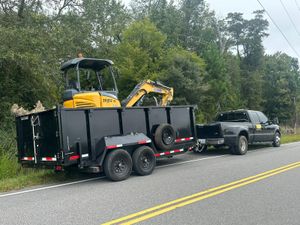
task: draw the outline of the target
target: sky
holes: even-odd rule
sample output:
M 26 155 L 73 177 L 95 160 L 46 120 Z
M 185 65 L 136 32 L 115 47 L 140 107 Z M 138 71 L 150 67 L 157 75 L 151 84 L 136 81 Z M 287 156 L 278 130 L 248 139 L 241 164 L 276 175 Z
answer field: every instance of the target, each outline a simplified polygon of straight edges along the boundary
M 269 35 L 264 41 L 265 50 L 267 54 L 272 54 L 278 51 L 284 52 L 293 57 L 297 57 L 300 63 L 300 0 L 259 0 L 262 4 L 291 44 L 295 51 L 291 48 L 283 36 L 270 19 L 266 14 L 266 18 L 269 22 Z M 239 12 L 243 13 L 245 18 L 249 19 L 254 16 L 252 14 L 253 11 L 262 9 L 257 0 L 205 0 L 209 5 L 210 9 L 215 11 L 217 17 L 221 19 L 226 17 L 227 13 L 232 12 Z M 289 15 L 289 17 L 281 4 L 282 1 Z M 127 5 L 130 0 L 121 0 Z M 294 22 L 295 28 L 293 25 Z M 293 22 L 292 24 L 291 19 Z
M 266 17 L 269 22 L 269 35 L 264 41 L 265 50 L 267 54 L 272 54 L 278 51 L 284 52 L 293 57 L 297 57 L 300 60 L 300 0 L 281 0 L 287 11 L 289 15 L 289 17 L 281 4 L 280 0 L 259 0 L 284 34 L 290 43 L 297 53 L 293 51 L 283 36 L 270 19 L 266 14 Z M 239 12 L 243 13 L 245 18 L 252 18 L 252 12 L 259 9 L 262 9 L 257 0 L 206 0 L 212 10 L 213 9 L 215 11 L 218 18 L 222 18 L 226 17 L 227 13 L 232 12 Z M 294 22 L 295 28 L 293 25 Z M 293 22 L 292 24 L 291 19 Z

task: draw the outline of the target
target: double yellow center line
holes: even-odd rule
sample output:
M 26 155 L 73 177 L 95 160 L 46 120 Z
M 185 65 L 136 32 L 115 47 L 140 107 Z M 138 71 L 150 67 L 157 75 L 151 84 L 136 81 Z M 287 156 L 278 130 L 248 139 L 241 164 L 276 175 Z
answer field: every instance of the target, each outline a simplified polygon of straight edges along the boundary
M 271 170 L 252 176 L 239 180 L 200 192 L 184 197 L 159 205 L 143 210 L 139 212 L 104 223 L 102 225 L 124 224 L 128 225 L 137 223 L 160 215 L 176 209 L 185 206 L 202 200 L 208 198 L 215 196 L 234 189 L 253 183 L 284 172 L 292 169 L 300 167 L 300 161 L 293 163 Z

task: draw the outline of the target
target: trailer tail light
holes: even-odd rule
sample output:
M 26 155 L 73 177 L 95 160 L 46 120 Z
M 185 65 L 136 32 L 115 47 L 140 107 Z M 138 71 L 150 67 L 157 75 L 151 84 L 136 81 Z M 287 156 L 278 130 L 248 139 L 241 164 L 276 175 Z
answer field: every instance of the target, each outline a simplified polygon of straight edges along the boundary
M 175 140 L 176 143 L 187 141 L 193 140 L 195 138 L 191 137 L 187 137 L 189 138 L 180 138 Z
M 22 157 L 21 160 L 24 161 L 34 161 L 34 157 Z
M 81 157 L 78 155 L 72 155 L 74 156 L 70 156 L 69 159 L 71 161 L 79 159 Z

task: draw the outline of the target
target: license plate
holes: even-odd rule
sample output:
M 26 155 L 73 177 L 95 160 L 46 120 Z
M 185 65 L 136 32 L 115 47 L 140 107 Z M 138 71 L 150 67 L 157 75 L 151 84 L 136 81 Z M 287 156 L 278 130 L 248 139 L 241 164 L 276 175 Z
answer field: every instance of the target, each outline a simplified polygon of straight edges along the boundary
M 206 143 L 206 139 L 199 139 L 199 141 L 201 144 L 205 144 Z

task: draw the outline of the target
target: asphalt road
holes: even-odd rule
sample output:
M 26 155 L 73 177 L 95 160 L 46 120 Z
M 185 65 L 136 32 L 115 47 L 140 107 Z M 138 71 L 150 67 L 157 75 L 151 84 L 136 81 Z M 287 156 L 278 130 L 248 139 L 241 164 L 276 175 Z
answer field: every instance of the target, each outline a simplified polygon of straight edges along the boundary
M 300 142 L 276 148 L 269 147 L 250 150 L 246 156 L 236 156 L 228 154 L 226 150 L 214 150 L 204 154 L 187 153 L 172 159 L 159 160 L 157 168 L 152 175 L 143 177 L 133 175 L 127 180 L 120 182 L 112 182 L 103 178 L 90 180 L 85 182 L 33 188 L 22 191 L 8 193 L 0 193 L 0 225 L 26 224 L 30 225 L 53 224 L 100 224 L 121 218 L 121 222 L 145 224 L 226 224 L 230 225 L 239 224 L 299 225 L 300 217 L 300 188 L 299 184 L 300 172 Z M 137 212 L 141 214 L 131 215 Z

